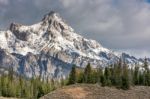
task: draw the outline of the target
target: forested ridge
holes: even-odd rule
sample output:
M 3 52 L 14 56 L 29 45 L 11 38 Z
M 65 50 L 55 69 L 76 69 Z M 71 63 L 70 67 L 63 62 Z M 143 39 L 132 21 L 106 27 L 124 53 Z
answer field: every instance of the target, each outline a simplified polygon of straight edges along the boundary
M 120 88 L 125 90 L 130 88 L 132 86 L 150 86 L 150 68 L 149 70 L 147 59 L 145 58 L 144 64 L 142 66 L 137 64 L 135 64 L 134 68 L 129 68 L 129 66 L 124 62 L 120 59 L 121 60 L 117 63 L 106 67 L 105 68 L 101 68 L 101 67 L 96 69 L 92 69 L 90 64 L 87 65 L 85 69 L 79 72 L 75 65 L 73 67 L 69 77 L 69 84 L 82 83 L 89 83 L 93 84 L 97 83 L 101 85 L 102 86 L 115 86 L 116 88 Z M 143 68 L 140 68 L 141 67 Z
M 6 74 L 2 74 L 0 77 L 0 96 L 9 97 L 28 98 L 33 98 L 35 99 L 40 97 L 54 90 L 63 86 L 80 83 L 89 84 L 98 84 L 102 86 L 106 86 L 113 87 L 111 86 L 121 89 L 126 90 L 130 89 L 131 86 L 150 86 L 150 70 L 148 67 L 148 63 L 146 58 L 143 65 L 142 64 L 142 69 L 140 69 L 141 65 L 135 64 L 134 68 L 129 68 L 129 66 L 124 62 L 120 59 L 117 63 L 109 66 L 104 67 L 100 67 L 95 69 L 93 69 L 89 62 L 87 65 L 83 70 L 83 68 L 79 68 L 75 65 L 72 66 L 72 69 L 67 79 L 56 80 L 52 79 L 50 80 L 48 79 L 43 81 L 40 77 L 29 79 L 27 79 L 22 76 L 18 76 L 14 75 L 13 69 L 10 69 L 7 75 Z

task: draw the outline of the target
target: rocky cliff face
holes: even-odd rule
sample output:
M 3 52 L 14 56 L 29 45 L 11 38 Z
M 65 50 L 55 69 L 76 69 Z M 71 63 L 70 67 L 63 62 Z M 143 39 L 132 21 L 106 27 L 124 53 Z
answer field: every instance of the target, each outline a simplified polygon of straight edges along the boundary
M 76 64 L 78 66 L 83 68 L 87 65 L 88 61 L 93 67 L 94 68 L 101 66 L 105 66 L 109 64 L 112 64 L 118 61 L 118 60 L 121 56 L 131 65 L 137 63 L 142 63 L 142 61 L 134 57 L 124 53 L 119 53 L 115 52 L 103 47 L 97 42 L 96 41 L 87 39 L 76 33 L 74 31 L 58 14 L 54 12 L 51 12 L 44 16 L 44 17 L 41 22 L 38 23 L 30 26 L 27 26 L 19 24 L 13 23 L 10 25 L 10 29 L 6 31 L 0 31 L 0 68 L 3 68 L 8 69 L 9 67 L 13 67 L 16 72 L 30 78 L 30 77 L 39 76 L 43 78 L 44 79 L 53 77 L 56 78 L 61 78 L 67 76 L 71 68 L 72 64 Z

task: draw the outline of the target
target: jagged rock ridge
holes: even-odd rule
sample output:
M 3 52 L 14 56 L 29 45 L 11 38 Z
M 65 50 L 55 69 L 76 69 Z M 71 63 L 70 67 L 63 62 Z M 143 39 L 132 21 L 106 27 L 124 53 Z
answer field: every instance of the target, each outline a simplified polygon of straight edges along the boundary
M 124 53 L 118 53 L 110 50 L 104 47 L 94 40 L 90 40 L 83 37 L 74 32 L 74 30 L 61 18 L 59 14 L 54 12 L 51 12 L 44 16 L 44 17 L 41 22 L 38 23 L 30 26 L 20 25 L 22 24 L 13 23 L 10 25 L 10 29 L 6 31 L 0 31 L 0 68 L 6 68 L 6 69 L 12 66 L 16 72 L 30 78 L 30 77 L 39 76 L 43 78 L 44 79 L 48 77 L 51 78 L 53 77 L 58 78 L 65 77 L 69 72 L 71 68 L 72 64 L 76 64 L 77 66 L 82 67 L 84 68 L 88 62 L 95 68 L 101 66 L 105 66 L 109 64 L 112 64 L 118 61 L 118 59 L 122 56 L 124 60 L 125 60 L 131 65 L 137 63 L 141 63 L 143 62 L 134 57 Z

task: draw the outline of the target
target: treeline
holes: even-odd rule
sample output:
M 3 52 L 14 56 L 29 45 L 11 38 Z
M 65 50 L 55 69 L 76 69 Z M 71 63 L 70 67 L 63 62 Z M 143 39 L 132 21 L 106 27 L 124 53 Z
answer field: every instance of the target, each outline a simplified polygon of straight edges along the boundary
M 125 90 L 130 88 L 130 86 L 140 85 L 145 86 L 150 86 L 150 69 L 148 67 L 147 59 L 145 59 L 144 64 L 143 66 L 139 66 L 137 63 L 134 68 L 129 68 L 129 66 L 124 62 L 120 59 L 121 60 L 117 63 L 113 65 L 102 68 L 92 69 L 90 64 L 87 65 L 85 69 L 78 69 L 75 65 L 73 66 L 69 76 L 69 79 L 68 84 L 85 83 L 95 84 L 96 83 L 100 84 L 102 86 L 115 86 L 116 88 L 120 88 Z M 141 67 L 143 68 L 140 68 Z
M 60 81 L 62 82 L 54 81 L 53 79 L 49 81 L 50 80 L 44 81 L 40 80 L 40 78 L 25 79 L 25 78 L 21 76 L 17 77 L 14 75 L 12 71 L 9 71 L 9 73 L 4 75 L 4 74 L 0 76 L 0 96 L 7 97 L 14 97 L 21 98 L 32 99 L 36 99 L 54 90 L 58 87 L 60 87 L 65 84 L 64 80 Z
M 76 65 L 73 66 L 68 78 L 64 80 L 62 79 L 58 81 L 54 80 L 55 79 L 49 80 L 49 79 L 42 81 L 40 77 L 29 79 L 27 79 L 21 76 L 16 76 L 13 71 L 13 69 L 10 69 L 8 73 L 9 74 L 2 74 L 0 77 L 0 96 L 7 97 L 27 98 L 28 99 L 36 99 L 60 87 L 67 85 L 79 83 L 98 84 L 99 84 L 102 86 L 113 86 L 117 88 L 120 88 L 125 90 L 130 88 L 130 86 L 140 85 L 145 86 L 150 86 L 150 69 L 148 68 L 148 64 L 146 58 L 143 65 L 144 66 L 135 65 L 135 67 L 130 69 L 126 63 L 121 61 L 121 58 L 120 61 L 117 63 L 113 65 L 105 67 L 105 68 L 100 67 L 95 69 L 93 69 L 89 62 L 85 69 L 77 68 Z

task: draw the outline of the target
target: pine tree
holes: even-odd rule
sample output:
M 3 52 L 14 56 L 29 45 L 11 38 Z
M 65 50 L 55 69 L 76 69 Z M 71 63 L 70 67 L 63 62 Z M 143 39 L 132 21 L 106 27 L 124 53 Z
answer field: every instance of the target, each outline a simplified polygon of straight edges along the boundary
M 139 74 L 139 85 L 144 85 L 144 74 L 145 73 L 141 72 Z
M 135 66 L 133 78 L 134 84 L 137 85 L 139 84 L 139 67 Z
M 95 69 L 93 72 L 92 70 L 91 78 L 91 82 L 90 83 L 94 84 L 98 82 L 98 77 L 99 79 L 98 74 L 98 73 Z
M 97 73 L 97 83 L 101 83 L 101 78 L 103 74 L 103 72 L 102 68 L 98 68 Z
M 72 69 L 69 76 L 69 80 L 68 84 L 75 84 L 77 82 L 77 78 L 76 75 L 77 77 L 76 70 L 76 66 L 74 65 L 73 64 Z
M 38 93 L 37 97 L 39 97 L 44 96 L 45 92 L 44 91 L 43 85 L 41 86 L 39 86 L 38 89 Z
M 107 66 L 105 69 L 104 76 L 106 79 L 106 85 L 111 86 L 111 73 L 109 68 Z
M 129 89 L 130 88 L 129 75 L 128 76 L 129 71 L 126 63 L 124 63 L 123 70 L 122 81 L 121 88 L 124 89 Z
M 102 86 L 106 86 L 107 84 L 107 83 L 106 79 L 104 75 L 101 75 L 101 84 Z
M 115 68 L 117 68 L 117 64 L 114 64 L 111 68 L 111 79 L 112 85 L 116 86 L 114 85 L 116 85 L 116 80 L 117 74 L 116 73 L 117 69 Z
M 13 75 L 14 70 L 13 72 L 13 67 L 9 67 L 8 77 L 12 84 L 13 80 L 13 79 L 14 73 Z
M 147 73 L 148 77 L 147 78 L 148 86 L 150 86 L 150 69 Z
M 146 72 L 148 69 L 148 62 L 146 57 L 144 60 L 144 66 Z
M 150 71 L 148 67 L 148 63 L 147 58 L 145 58 L 144 63 L 144 68 L 145 70 L 143 74 L 144 76 L 144 85 L 148 86 L 150 82 Z
M 91 83 L 92 81 L 91 74 L 92 76 L 92 71 L 90 63 L 89 62 L 85 69 L 84 74 L 84 79 L 85 83 Z
M 122 69 L 120 65 L 121 64 L 123 63 L 118 63 L 114 65 L 114 70 L 113 81 L 112 82 L 114 86 L 119 87 L 120 87 L 122 83 L 121 75 L 122 71 L 121 73 Z
M 77 78 L 77 82 L 80 83 L 84 83 L 84 75 L 83 71 L 80 71 L 78 74 Z

